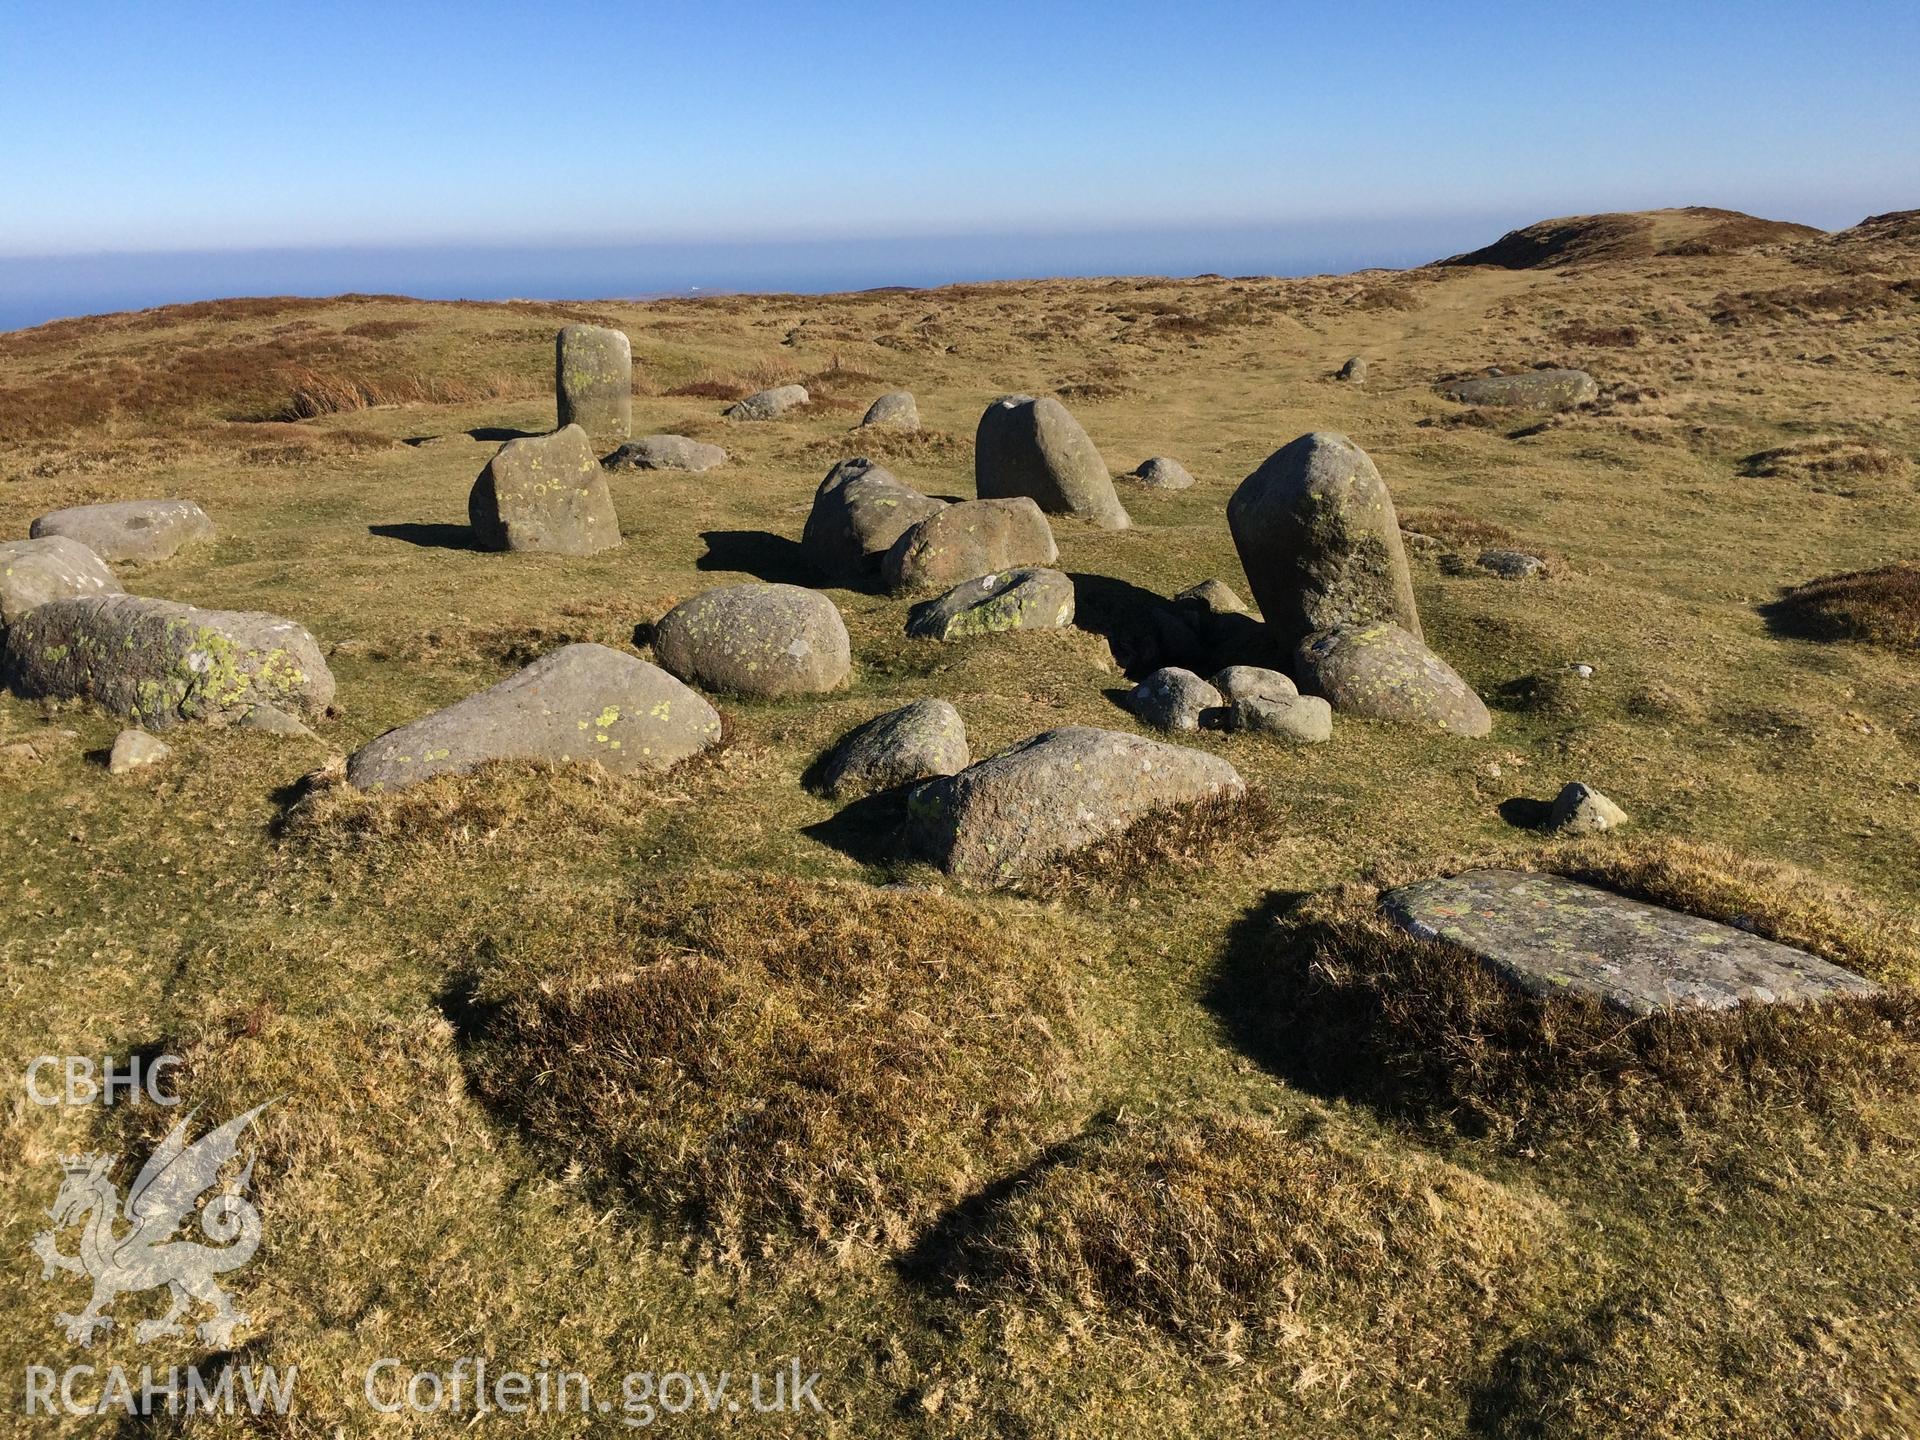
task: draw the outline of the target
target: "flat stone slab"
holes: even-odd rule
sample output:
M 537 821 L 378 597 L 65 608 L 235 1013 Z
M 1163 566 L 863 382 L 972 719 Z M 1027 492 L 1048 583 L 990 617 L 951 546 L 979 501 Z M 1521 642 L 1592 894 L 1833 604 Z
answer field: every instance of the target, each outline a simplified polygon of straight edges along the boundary
M 1528 992 L 1540 996 L 1571 994 L 1595 997 L 1614 1010 L 1640 1017 L 1681 1008 L 1730 1009 L 1742 1003 L 1797 1003 L 1839 996 L 1870 996 L 1880 992 L 1876 984 L 1813 955 L 1713 921 L 1637 901 L 1558 876 L 1486 868 L 1400 887 L 1381 897 L 1382 913 L 1418 938 L 1449 942 L 1479 957 Z

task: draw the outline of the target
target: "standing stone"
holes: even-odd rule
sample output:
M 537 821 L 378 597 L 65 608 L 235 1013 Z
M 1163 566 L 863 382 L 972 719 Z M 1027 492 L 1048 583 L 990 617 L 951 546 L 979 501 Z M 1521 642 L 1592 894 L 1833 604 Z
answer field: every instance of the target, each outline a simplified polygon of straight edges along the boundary
M 1427 727 L 1466 737 L 1482 737 L 1491 731 L 1492 719 L 1480 697 L 1449 666 L 1413 635 L 1387 621 L 1369 625 L 1337 628 L 1310 636 L 1297 651 L 1298 672 L 1303 689 L 1327 699 L 1340 714 Z
M 1076 597 L 1072 580 L 1062 572 L 1050 568 L 1028 567 L 968 580 L 938 598 L 915 607 L 905 628 L 910 637 L 946 640 L 1018 630 L 1058 629 L 1073 623 Z
M 1443 397 L 1465 404 L 1547 411 L 1559 411 L 1592 401 L 1598 397 L 1598 385 L 1587 372 L 1575 369 L 1541 369 L 1517 374 L 1484 376 L 1443 383 L 1436 388 Z
M 585 432 L 595 454 L 600 456 L 627 439 L 631 433 L 632 391 L 632 363 L 629 336 L 616 329 L 575 323 L 562 328 L 556 336 L 556 392 L 559 430 L 576 424 Z
M 35 607 L 52 600 L 89 595 L 122 593 L 122 587 L 98 556 L 80 542 L 58 535 L 0 544 L 0 628 L 11 625 Z
M 348 760 L 347 781 L 365 791 L 395 790 L 442 773 L 463 773 L 492 760 L 595 762 L 615 774 L 663 770 L 717 742 L 722 731 L 719 715 L 705 699 L 657 666 L 629 654 L 593 643 L 577 643 L 555 650 L 492 687 L 382 735 L 361 748 Z
M 1581 782 L 1571 782 L 1563 788 L 1554 801 L 1549 821 L 1551 829 L 1568 833 L 1596 833 L 1611 830 L 1626 824 L 1629 818 L 1624 810 L 1604 794 Z
M 652 644 L 662 664 L 677 676 L 710 690 L 760 699 L 831 691 L 847 684 L 851 666 L 849 637 L 839 611 L 827 597 L 809 589 L 785 584 L 746 583 L 709 590 L 674 607 L 655 626 Z
M 1278 647 L 1290 650 L 1311 633 L 1338 626 L 1390 620 L 1418 638 L 1421 633 L 1409 570 L 1391 497 L 1372 460 L 1343 434 L 1316 432 L 1302 436 L 1273 454 L 1238 487 L 1228 506 L 1229 527 L 1254 595 Z
M 503 445 L 478 478 L 469 496 L 469 515 L 477 543 L 485 549 L 588 555 L 620 545 L 618 520 L 606 479 L 585 431 L 574 424 L 548 435 L 516 439 Z
M 1363 384 L 1367 381 L 1368 369 L 1366 360 L 1357 354 L 1349 357 L 1336 373 L 1335 379 L 1354 384 Z
M 1206 711 L 1219 711 L 1225 702 L 1220 692 L 1193 672 L 1179 667 L 1163 667 L 1147 675 L 1127 696 L 1128 708 L 1144 723 L 1162 730 L 1191 732 L 1199 729 Z
M 790 384 L 759 391 L 728 407 L 723 413 L 726 418 L 742 421 L 760 421 L 773 419 L 793 409 L 810 403 L 810 394 L 803 385 Z
M 184 720 L 228 725 L 263 703 L 309 717 L 325 709 L 334 696 L 334 681 L 315 638 L 298 624 L 266 613 L 203 610 L 169 601 L 121 594 L 54 600 L 37 607 L 8 629 L 1 661 L 6 683 L 24 698 L 81 698 L 156 729 Z
M 127 729 L 118 734 L 110 750 L 108 762 L 109 773 L 117 776 L 160 763 L 171 754 L 171 748 L 161 741 L 139 730 Z
M 887 588 L 896 595 L 946 590 L 964 580 L 1026 566 L 1050 566 L 1058 557 L 1057 547 L 1045 516 L 1031 498 L 965 501 L 949 505 L 904 530 L 882 560 L 882 576 Z
M 909 430 L 918 430 L 921 423 L 915 398 L 912 393 L 904 390 L 886 393 L 874 401 L 860 422 L 861 426 L 888 426 Z
M 945 508 L 946 502 L 927 497 L 898 481 L 889 471 L 862 456 L 837 462 L 818 488 L 800 541 L 809 561 L 826 576 L 843 585 L 858 587 L 878 580 L 885 555 L 906 529 Z
M 677 435 L 659 434 L 637 438 L 622 444 L 601 463 L 610 470 L 679 470 L 702 472 L 725 464 L 728 456 L 722 447 Z
M 1875 995 L 1880 986 L 1810 954 L 1704 918 L 1646 904 L 1557 876 L 1487 869 L 1407 885 L 1381 896 L 1381 913 L 1417 938 L 1444 942 L 1468 951 L 1531 995 L 1590 997 L 1625 1015 L 1645 1016 L 1680 1008 L 1731 1009 L 1743 1003 L 1796 1003 L 1834 997 Z
M 957 709 L 946 700 L 928 698 L 879 716 L 849 732 L 834 748 L 822 764 L 819 785 L 833 799 L 845 801 L 926 778 L 956 774 L 969 763 L 970 755 L 963 721 Z
M 1133 473 L 1133 478 L 1142 484 L 1152 488 L 1175 490 L 1190 488 L 1195 482 L 1193 477 L 1179 461 L 1168 457 L 1153 457 L 1141 463 Z
M 34 538 L 65 537 L 86 546 L 104 563 L 157 561 L 169 558 L 184 546 L 213 538 L 214 526 L 200 506 L 186 499 L 123 501 L 75 507 L 48 513 L 31 522 L 30 535 Z
M 1108 468 L 1083 428 L 1057 399 L 1018 395 L 999 398 L 985 410 L 977 428 L 975 463 L 976 491 L 982 499 L 1029 496 L 1046 512 L 1074 514 L 1106 529 L 1125 529 L 1130 521 L 1115 492 Z

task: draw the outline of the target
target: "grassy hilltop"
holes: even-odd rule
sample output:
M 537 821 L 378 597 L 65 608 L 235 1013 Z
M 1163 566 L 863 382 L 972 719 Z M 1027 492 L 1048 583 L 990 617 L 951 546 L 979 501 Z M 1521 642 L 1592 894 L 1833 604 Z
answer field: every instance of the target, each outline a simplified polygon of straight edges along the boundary
M 441 1369 L 463 1354 L 585 1371 L 806 1367 L 829 1414 L 804 1433 L 1629 1436 L 1891 1435 L 1920 1429 L 1920 918 L 1920 582 L 1887 566 L 1920 560 L 1920 217 L 1890 215 L 1832 237 L 1707 211 L 1555 221 L 1444 266 L 1311 279 L 1115 279 L 630 304 L 442 304 L 387 297 L 235 300 L 67 321 L 0 336 L 0 539 L 57 506 L 154 495 L 197 499 L 220 538 L 120 576 L 130 592 L 296 618 L 326 647 L 340 697 L 317 742 L 180 726 L 165 768 L 110 780 L 113 716 L 0 698 L 0 1057 L 16 1076 L 34 1055 L 176 1052 L 206 1120 L 282 1095 L 259 1122 L 263 1250 L 234 1280 L 254 1362 L 301 1367 L 298 1417 L 195 1425 L 190 1433 L 437 1433 L 451 1423 L 372 1414 L 359 1379 L 375 1357 Z M 928 495 L 971 496 L 973 424 L 993 396 L 1056 393 L 1120 472 L 1167 453 L 1199 479 L 1180 493 L 1118 483 L 1135 527 L 1112 534 L 1056 518 L 1061 570 L 1102 578 L 1110 616 L 1214 576 L 1247 593 L 1223 516 L 1232 488 L 1274 449 L 1309 429 L 1342 430 L 1374 456 L 1410 531 L 1426 637 L 1495 708 L 1493 737 L 1474 743 L 1347 719 L 1317 748 L 1201 732 L 1254 787 L 1249 803 L 1150 824 L 1007 894 L 971 894 L 896 856 L 884 817 L 821 800 L 799 778 L 853 724 L 919 695 L 952 700 L 978 757 L 1062 723 L 1133 729 L 1109 638 L 1086 629 L 941 644 L 904 638 L 904 602 L 833 588 L 854 642 L 852 688 L 805 702 L 724 702 L 725 744 L 656 780 L 504 767 L 371 800 L 307 777 L 362 743 L 579 638 L 647 653 L 637 629 L 698 590 L 750 577 L 813 584 L 796 543 L 816 485 L 835 460 L 864 452 Z M 1557 1029 L 1379 930 L 1371 891 L 1472 857 L 1582 874 L 1811 947 L 1895 987 L 1877 1021 Z M 569 320 L 620 326 L 634 343 L 635 426 L 724 444 L 726 468 L 612 476 L 625 544 L 585 560 L 474 551 L 466 544 L 466 491 L 500 440 L 553 426 L 552 333 Z M 0 1150 L 0 1252 L 16 1300 L 0 1333 L 10 1409 L 23 1365 L 76 1359 L 51 1324 L 80 1283 L 41 1286 L 30 1248 L 69 1150 L 142 1152 L 165 1128 L 154 1108 L 40 1110 L 15 1093 Z M 1589 369 L 1601 399 L 1554 418 L 1473 412 L 1433 394 L 1439 377 L 1550 362 Z M 1632 812 L 1631 831 L 1572 847 L 1529 823 L 1569 779 L 1595 783 Z M 797 378 L 815 402 L 775 423 L 725 422 L 725 400 Z M 894 387 L 918 395 L 920 433 L 852 433 L 868 401 Z M 1494 544 L 1548 556 L 1547 578 L 1515 584 L 1469 563 Z M 186 1363 L 192 1349 L 132 1345 L 123 1322 L 90 1362 Z M 1370 361 L 1364 387 L 1331 378 L 1353 353 Z

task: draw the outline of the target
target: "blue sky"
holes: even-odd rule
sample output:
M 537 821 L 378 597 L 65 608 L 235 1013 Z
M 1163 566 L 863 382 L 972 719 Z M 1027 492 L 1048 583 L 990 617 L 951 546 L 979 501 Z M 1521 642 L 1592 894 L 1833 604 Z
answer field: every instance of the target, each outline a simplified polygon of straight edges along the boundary
M 1509 214 L 1522 217 L 1629 206 L 1710 202 L 1832 225 L 1920 201 L 1920 4 L 1180 4 L 748 3 L 409 3 L 285 4 L 14 2 L 0 18 L 0 255 L 293 246 L 506 244 L 947 234 Z

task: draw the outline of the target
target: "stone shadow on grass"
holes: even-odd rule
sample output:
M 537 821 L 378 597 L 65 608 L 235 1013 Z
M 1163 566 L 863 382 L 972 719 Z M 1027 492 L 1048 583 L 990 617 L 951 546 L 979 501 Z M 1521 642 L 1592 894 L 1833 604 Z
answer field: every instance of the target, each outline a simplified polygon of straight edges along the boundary
M 906 785 L 874 793 L 846 804 L 828 818 L 803 827 L 801 833 L 844 854 L 862 865 L 883 867 L 911 861 L 906 845 L 907 793 L 913 786 Z M 817 769 L 810 767 L 807 775 L 817 777 Z
M 1552 803 L 1524 796 L 1516 796 L 1501 802 L 1497 809 L 1502 819 L 1515 828 L 1530 830 L 1544 830 L 1548 825 L 1553 809 Z
M 1068 574 L 1075 591 L 1075 627 L 1105 638 L 1116 663 L 1130 679 L 1139 680 L 1156 669 L 1172 665 L 1187 667 L 1205 663 L 1204 646 L 1196 629 L 1174 603 L 1152 591 L 1114 577 L 1075 572 Z
M 768 583 L 781 583 L 811 587 L 820 584 L 822 579 L 798 542 L 766 531 L 750 530 L 715 530 L 700 533 L 709 548 L 696 562 L 696 568 L 703 571 L 728 571 L 744 573 Z
M 518 439 L 537 437 L 552 432 L 544 431 L 529 431 L 511 427 L 476 427 L 465 432 L 469 437 L 477 441 L 491 443 L 503 443 Z
M 478 552 L 481 548 L 470 525 L 434 522 L 399 522 L 368 526 L 369 533 L 376 537 L 397 539 L 424 548 L 437 548 Z

